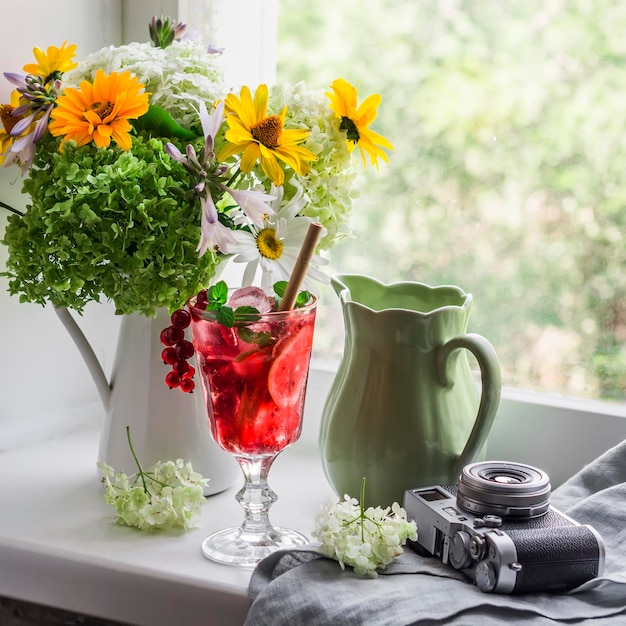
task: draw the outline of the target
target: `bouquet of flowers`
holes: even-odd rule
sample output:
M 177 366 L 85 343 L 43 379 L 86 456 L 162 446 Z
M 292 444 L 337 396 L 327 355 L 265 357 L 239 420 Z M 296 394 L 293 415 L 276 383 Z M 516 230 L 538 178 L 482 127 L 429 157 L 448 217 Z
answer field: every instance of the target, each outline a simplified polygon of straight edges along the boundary
M 348 232 L 348 217 L 359 177 L 350 157 L 356 146 L 375 167 L 393 146 L 371 128 L 381 96 L 369 96 L 359 106 L 357 89 L 342 79 L 335 80 L 327 93 L 307 90 L 306 85 L 242 87 L 239 92 L 227 92 L 220 68 L 220 51 L 185 38 L 185 25 L 154 17 L 149 27 L 152 42 L 103 48 L 77 64 L 75 44 L 34 50 L 36 62 L 23 66 L 24 74 L 4 73 L 15 87 L 9 103 L 0 106 L 0 162 L 18 166 L 24 175 L 23 190 L 30 198 L 24 215 L 10 215 L 3 243 L 8 246 L 7 276 L 11 293 L 26 301 L 82 310 L 87 302 L 104 298 L 114 301 L 118 313 L 140 312 L 152 316 L 160 306 L 173 311 L 218 276 L 226 260 L 246 264 L 243 284 L 251 284 L 260 269 L 262 288 L 288 278 L 310 221 L 320 223 L 324 228 L 317 252 L 328 249 Z M 315 254 L 306 279 L 323 280 L 322 257 Z

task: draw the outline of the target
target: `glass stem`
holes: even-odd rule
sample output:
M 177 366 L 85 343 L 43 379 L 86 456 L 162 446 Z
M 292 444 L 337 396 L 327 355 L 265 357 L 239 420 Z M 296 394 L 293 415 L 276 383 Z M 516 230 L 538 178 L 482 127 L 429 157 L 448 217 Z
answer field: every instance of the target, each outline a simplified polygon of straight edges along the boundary
M 243 472 L 245 480 L 243 487 L 235 496 L 245 512 L 244 520 L 241 527 L 242 538 L 254 544 L 263 540 L 267 541 L 268 535 L 274 538 L 279 536 L 270 523 L 268 513 L 271 506 L 277 499 L 277 495 L 269 486 L 267 482 L 268 473 L 276 455 L 254 457 L 242 456 L 237 455 L 236 458 Z

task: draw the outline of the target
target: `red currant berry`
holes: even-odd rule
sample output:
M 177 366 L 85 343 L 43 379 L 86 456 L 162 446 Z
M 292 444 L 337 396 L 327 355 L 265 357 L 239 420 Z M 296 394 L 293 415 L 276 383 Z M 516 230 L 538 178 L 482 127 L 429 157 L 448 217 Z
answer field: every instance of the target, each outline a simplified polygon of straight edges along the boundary
M 180 388 L 183 392 L 187 393 L 191 393 L 195 387 L 195 384 L 193 380 L 186 378 L 185 378 L 181 380 L 180 384 Z
M 184 330 L 180 328 L 172 326 L 170 326 L 163 331 L 164 335 L 165 341 L 161 340 L 166 345 L 174 345 L 178 343 L 184 339 Z
M 164 349 L 161 354 L 163 362 L 167 364 L 172 365 L 177 361 L 179 357 L 177 353 L 175 348 L 170 346 Z
M 176 344 L 175 350 L 178 357 L 183 359 L 187 359 L 191 358 L 194 354 L 194 349 L 193 345 L 190 341 L 184 340 Z
M 167 328 L 162 330 L 160 334 L 160 340 L 163 345 L 168 346 L 172 346 L 177 342 L 173 341 L 170 341 L 168 332 L 169 328 L 170 327 Z
M 191 316 L 187 310 L 180 309 L 173 312 L 171 316 L 171 321 L 173 326 L 182 329 L 186 328 L 190 325 L 191 321 Z
M 173 371 L 179 375 L 183 375 L 184 374 L 188 371 L 190 366 L 189 365 L 187 361 L 183 359 L 180 359 L 174 363 L 173 366 Z
M 179 375 L 174 371 L 167 373 L 165 379 L 165 383 L 172 389 L 178 387 L 181 383 L 181 379 Z
M 183 379 L 188 379 L 192 378 L 195 374 L 195 368 L 191 365 L 189 365 L 189 368 L 182 376 Z
M 202 290 L 197 294 L 195 307 L 205 310 L 207 306 L 208 303 L 208 299 L 207 290 Z

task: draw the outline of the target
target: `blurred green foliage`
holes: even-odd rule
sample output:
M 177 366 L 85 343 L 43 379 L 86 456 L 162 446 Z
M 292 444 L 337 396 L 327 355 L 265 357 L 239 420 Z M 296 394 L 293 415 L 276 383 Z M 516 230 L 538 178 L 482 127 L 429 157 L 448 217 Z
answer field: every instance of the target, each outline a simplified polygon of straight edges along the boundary
M 279 0 L 278 80 L 330 84 L 338 75 L 359 86 L 363 95 L 379 92 L 384 98 L 374 127 L 395 144 L 389 165 L 364 180 L 363 192 L 353 212 L 355 238 L 341 243 L 330 254 L 334 271 L 367 273 L 385 282 L 407 279 L 431 283 L 455 283 L 474 294 L 473 330 L 488 336 L 498 351 L 506 385 L 578 396 L 624 401 L 626 397 L 626 77 L 626 4 L 621 0 L 439 0 L 435 2 L 396 0 L 318 0 L 314 3 Z

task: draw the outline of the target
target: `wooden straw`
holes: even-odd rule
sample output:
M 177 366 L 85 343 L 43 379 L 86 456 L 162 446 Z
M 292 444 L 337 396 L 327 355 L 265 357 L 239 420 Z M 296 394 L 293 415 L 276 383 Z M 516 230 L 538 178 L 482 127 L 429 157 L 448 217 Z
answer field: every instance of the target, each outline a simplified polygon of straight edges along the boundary
M 279 307 L 279 311 L 287 311 L 292 309 L 295 303 L 302 282 L 314 253 L 319 238 L 322 232 L 323 228 L 320 223 L 311 223 L 309 227 L 295 264 L 282 300 Z

